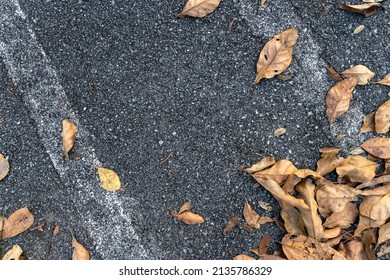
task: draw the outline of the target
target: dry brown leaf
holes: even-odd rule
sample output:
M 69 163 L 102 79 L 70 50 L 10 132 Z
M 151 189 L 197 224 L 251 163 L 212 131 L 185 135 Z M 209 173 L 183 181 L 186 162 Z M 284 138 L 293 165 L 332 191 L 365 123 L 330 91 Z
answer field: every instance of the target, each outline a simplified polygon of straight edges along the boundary
M 16 244 L 8 251 L 7 252 L 2 259 L 3 260 L 19 260 L 23 252 L 22 248 L 18 245 Z
M 322 147 L 322 149 L 321 147 L 319 151 L 322 155 L 325 154 L 332 154 L 336 155 L 338 152 L 342 150 L 342 149 L 334 147 Z
M 335 69 L 331 64 L 327 69 L 327 73 L 331 80 L 336 81 L 340 80 L 341 78 L 341 76 Z
M 376 169 L 380 166 L 373 161 L 369 160 L 362 156 L 356 155 L 351 155 L 346 158 L 336 169 L 337 174 L 342 178 L 346 178 L 349 182 L 363 182 L 371 180 L 375 177 L 376 173 Z
M 171 211 L 170 214 L 179 220 L 185 223 L 186 224 L 191 225 L 196 224 L 200 224 L 204 222 L 204 218 L 199 215 L 188 211 L 181 213 L 176 213 L 175 211 Z
M 219 6 L 220 2 L 220 0 L 188 0 L 182 11 L 178 14 L 176 16 L 180 18 L 182 18 L 185 16 L 189 16 L 194 17 L 201 18 L 211 13 Z
M 386 220 L 390 217 L 390 194 L 386 194 L 388 195 L 383 196 L 377 203 L 372 206 L 370 213 L 370 218 L 377 221 Z
M 368 260 L 372 260 L 376 259 L 375 255 L 372 248 L 372 244 L 375 243 L 376 243 L 376 239 L 374 231 L 371 227 L 370 229 L 363 231 L 361 235 L 361 239 L 363 243 L 366 256 Z
M 342 260 L 346 259 L 343 255 L 324 243 L 322 243 L 315 239 L 304 235 L 294 236 L 288 234 L 283 237 L 281 242 L 283 251 L 289 260 Z
M 347 228 L 352 224 L 354 223 L 359 214 L 359 212 L 357 208 L 354 203 L 350 202 L 345 205 L 345 208 L 341 211 L 336 213 L 332 213 L 326 220 L 323 225 L 324 227 L 331 228 L 339 227 L 342 228 Z
M 266 0 L 260 0 L 261 6 L 264 6 L 266 2 Z
M 78 130 L 76 124 L 68 119 L 64 119 L 63 121 L 62 119 L 62 130 L 61 134 L 63 141 L 63 152 L 67 161 L 69 158 L 69 151 L 73 148 L 76 136 Z
M 179 212 L 179 214 L 184 212 L 187 211 L 191 210 L 192 208 L 192 206 L 190 202 L 186 202 L 180 207 Z
M 284 81 L 286 81 L 290 80 L 293 76 L 293 74 L 281 74 L 277 76 L 279 77 L 277 78 L 279 78 Z
M 329 229 L 324 229 L 322 236 L 322 239 L 332 239 L 336 238 L 341 235 L 341 229 L 338 225 L 337 227 Z
M 390 138 L 371 138 L 364 142 L 361 146 L 363 149 L 372 155 L 379 158 L 384 159 L 390 159 Z
M 388 133 L 390 129 L 390 100 L 388 100 L 380 106 L 377 110 L 375 114 L 375 129 L 376 133 L 383 134 Z
M 361 189 L 372 186 L 384 183 L 386 183 L 390 182 L 390 175 L 384 175 L 380 177 L 378 177 L 370 181 L 367 181 L 357 186 L 356 189 Z M 376 193 L 378 189 L 387 189 L 390 188 L 390 185 L 384 185 L 384 186 L 364 191 L 360 194 L 365 195 L 384 195 L 390 192 L 383 193 L 382 194 L 382 190 L 380 190 L 381 193 L 379 194 L 374 194 Z
M 90 259 L 90 255 L 88 251 L 78 242 L 74 236 L 72 236 L 72 243 L 73 251 L 72 260 L 88 260 Z
M 349 110 L 349 104 L 352 97 L 352 93 L 359 81 L 354 77 L 349 77 L 339 82 L 330 89 L 327 94 L 326 99 L 326 114 L 328 118 L 329 124 L 332 124 L 336 119 Z
M 334 238 L 328 239 L 322 242 L 324 243 L 330 247 L 334 247 L 339 244 L 343 237 L 341 233 L 340 235 Z M 326 232 L 325 230 L 324 232 Z
M 337 135 L 337 136 L 335 140 L 336 143 L 339 142 L 339 141 L 347 136 L 346 134 L 341 134 Z
M 382 4 L 377 3 L 373 3 L 361 4 L 353 5 L 342 3 L 340 3 L 336 6 L 340 9 L 346 10 L 353 13 L 357 13 L 362 14 L 366 17 L 373 15 L 381 5 Z
M 361 236 L 361 233 L 365 230 L 370 228 L 374 228 L 379 227 L 386 223 L 386 221 L 376 221 L 371 219 L 371 218 L 361 215 L 359 215 L 359 222 L 356 229 L 355 228 L 354 236 Z M 360 210 L 360 207 L 359 208 Z
M 275 36 L 271 40 L 266 43 L 259 56 L 257 64 L 257 75 L 255 80 L 255 84 L 259 83 L 261 79 L 266 78 L 272 78 L 276 75 L 280 74 L 291 64 L 293 48 L 297 41 L 298 37 L 298 30 L 294 28 L 290 28 Z
M 295 173 L 290 174 L 288 178 L 283 186 L 283 189 L 290 194 L 293 193 L 295 185 L 299 183 L 303 179 L 310 177 L 316 179 L 320 179 L 322 176 L 319 174 L 309 169 L 300 169 L 294 172 Z
M 265 157 L 258 162 L 254 164 L 250 167 L 248 168 L 246 168 L 243 170 L 249 173 L 254 173 L 265 169 L 275 164 L 276 162 L 274 157 Z
M 379 232 L 377 244 L 378 245 L 390 239 L 390 222 L 388 222 L 380 227 Z
M 286 129 L 282 127 L 277 129 L 274 131 L 274 136 L 277 137 L 278 137 L 286 133 Z
M 237 226 L 239 221 L 239 217 L 235 216 L 236 217 L 232 217 L 228 222 L 223 231 L 224 234 L 228 234 L 229 233 Z
M 242 229 L 243 229 L 249 233 L 252 233 L 253 231 L 253 230 L 249 225 L 245 223 L 245 224 L 242 225 Z
M 8 175 L 10 167 L 8 161 L 4 156 L 4 155 L 0 153 L 0 181 L 2 180 Z
M 232 259 L 235 260 L 257 260 L 254 258 L 244 254 L 241 254 L 236 256 Z
M 256 172 L 252 174 L 251 174 L 256 180 L 259 179 L 269 179 L 274 180 L 277 184 L 282 185 L 284 184 L 287 179 L 289 175 L 298 170 L 291 162 L 292 161 L 284 160 L 280 160 L 270 168 Z
M 119 190 L 121 189 L 121 185 L 119 176 L 113 171 L 107 168 L 99 167 L 97 167 L 100 181 L 102 187 L 108 191 L 114 191 Z
M 377 82 L 375 82 L 375 83 L 383 85 L 390 86 L 390 73 L 388 73 L 383 79 Z
M 55 236 L 59 233 L 60 227 L 59 225 L 56 225 L 53 230 L 53 235 Z
M 270 235 L 264 235 L 260 242 L 258 246 L 258 252 L 260 256 L 263 255 L 267 254 L 268 249 L 270 245 L 271 237 Z
M 364 115 L 363 124 L 363 125 L 360 131 L 360 133 L 372 132 L 375 131 L 375 113 L 377 112 L 373 112 L 369 114 L 365 116 Z
M 254 228 L 259 229 L 260 227 L 260 220 L 261 216 L 252 208 L 248 201 L 247 200 L 244 206 L 243 213 L 244 218 L 248 225 Z
M 364 30 L 365 26 L 366 25 L 360 25 L 356 27 L 353 32 L 353 35 L 359 34 L 360 33 Z
M 367 260 L 367 258 L 363 242 L 359 239 L 355 238 L 345 243 L 341 243 L 339 247 L 339 252 L 343 255 L 349 260 Z
M 365 66 L 363 65 L 357 65 L 353 67 L 342 72 L 340 73 L 346 77 L 354 77 L 358 79 L 358 84 L 360 85 L 364 85 L 368 84 L 371 79 L 375 76 L 375 73 L 373 72 Z
M 10 215 L 8 219 L 4 222 L 3 226 L 2 239 L 5 239 L 13 237 L 25 231 L 29 228 L 30 228 L 34 221 L 34 217 L 27 208 L 20 208 Z
M 287 232 L 293 235 L 307 234 L 306 233 L 304 227 L 304 225 L 301 214 L 296 208 L 291 206 L 292 207 L 287 208 L 287 207 L 281 209 L 281 210 L 280 214 L 284 222 L 284 227 Z
M 380 201 L 384 196 L 385 195 L 376 195 L 378 196 L 373 195 L 372 196 L 368 196 L 364 197 L 359 206 L 359 210 L 360 214 L 367 217 L 371 217 L 371 213 L 372 207 Z
M 338 151 L 341 149 L 337 149 L 337 152 L 322 153 L 321 155 L 321 159 L 317 161 L 317 167 L 316 171 L 319 175 L 323 175 L 327 174 L 331 172 L 338 166 L 343 162 L 344 158 L 340 156 L 337 155 Z

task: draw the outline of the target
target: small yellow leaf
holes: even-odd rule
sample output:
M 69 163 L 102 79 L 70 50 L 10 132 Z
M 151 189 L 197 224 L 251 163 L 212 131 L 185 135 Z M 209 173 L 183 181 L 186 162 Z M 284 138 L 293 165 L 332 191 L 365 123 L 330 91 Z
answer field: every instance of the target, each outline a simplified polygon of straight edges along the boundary
M 261 4 L 261 6 L 264 6 L 266 2 L 266 0 L 260 0 Z
M 30 228 L 34 221 L 34 217 L 27 208 L 21 208 L 12 213 L 8 219 L 4 222 L 3 226 L 2 239 L 5 239 L 13 237 L 25 231 L 29 228 Z
M 7 159 L 0 153 L 0 181 L 6 177 L 8 175 L 10 167 Z
M 182 18 L 185 16 L 197 17 L 200 18 L 205 16 L 211 13 L 219 6 L 220 2 L 220 0 L 188 0 L 181 13 L 177 14 L 176 16 L 180 18 Z
M 375 129 L 376 133 L 383 134 L 385 134 L 389 132 L 390 128 L 390 100 L 388 100 L 380 106 L 377 110 L 375 114 Z
M 88 260 L 90 259 L 90 255 L 88 251 L 78 242 L 74 236 L 72 236 L 72 241 L 73 251 L 72 260 Z
M 103 188 L 109 191 L 116 191 L 121 189 L 121 185 L 119 176 L 113 171 L 109 169 L 100 167 L 97 167 L 100 181 Z
M 272 78 L 276 75 L 280 74 L 291 64 L 293 48 L 297 42 L 298 36 L 298 30 L 294 28 L 290 28 L 277 35 L 266 43 L 259 56 L 257 64 L 257 75 L 254 83 L 256 84 L 260 82 L 261 79 L 266 78 Z
M 18 245 L 16 244 L 6 253 L 2 259 L 5 260 L 19 260 L 23 252 L 22 248 Z
M 364 142 L 361 146 L 363 149 L 372 155 L 379 158 L 384 159 L 390 159 L 390 138 L 371 138 Z
M 286 129 L 282 127 L 277 129 L 274 131 L 274 136 L 277 137 L 278 137 L 286 133 Z
M 373 112 L 369 114 L 365 116 L 364 115 L 363 124 L 363 125 L 360 131 L 360 133 L 363 133 L 375 131 L 375 116 L 376 112 Z
M 174 211 L 170 211 L 171 215 L 178 219 L 186 224 L 191 225 L 196 224 L 200 224 L 204 222 L 204 219 L 199 215 L 188 211 L 186 212 L 181 213 L 177 213 Z
M 390 73 L 388 73 L 383 79 L 375 83 L 383 85 L 390 86 Z
M 65 118 L 62 122 L 62 130 L 61 134 L 63 141 L 63 152 L 65 156 L 66 160 L 70 159 L 69 158 L 69 152 L 72 148 L 74 144 L 77 132 L 77 127 L 75 123 Z

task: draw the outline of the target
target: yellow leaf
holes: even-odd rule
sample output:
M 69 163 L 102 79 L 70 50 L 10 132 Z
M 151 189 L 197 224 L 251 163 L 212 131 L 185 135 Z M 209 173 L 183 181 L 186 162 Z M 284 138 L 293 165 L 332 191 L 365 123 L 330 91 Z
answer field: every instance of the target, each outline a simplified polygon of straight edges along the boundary
M 103 188 L 109 191 L 114 191 L 119 190 L 121 189 L 121 185 L 120 180 L 117 174 L 113 171 L 109 169 L 100 167 L 97 167 L 100 181 Z
M 5 260 L 19 260 L 23 252 L 22 248 L 18 245 L 16 244 L 6 253 L 2 259 Z
M 251 174 L 253 178 L 258 179 L 269 179 L 274 180 L 277 184 L 282 185 L 284 184 L 287 179 L 289 175 L 298 170 L 290 161 L 286 160 L 280 160 L 270 168 L 256 172 L 252 174 Z
M 363 4 L 353 5 L 341 3 L 336 6 L 340 9 L 346 10 L 353 13 L 358 13 L 362 14 L 366 17 L 373 15 L 380 6 L 381 8 L 381 4 L 379 3 L 371 3 Z
M 363 149 L 372 155 L 379 158 L 384 159 L 390 159 L 390 138 L 371 138 L 364 142 L 361 146 Z
M 365 116 L 364 115 L 363 124 L 363 125 L 360 131 L 360 133 L 363 133 L 375 131 L 375 113 L 377 112 L 373 112 L 369 114 Z
M 171 215 L 178 219 L 186 224 L 191 225 L 196 224 L 200 224 L 204 222 L 204 219 L 199 215 L 188 211 L 186 212 L 181 213 L 177 213 L 174 211 L 170 211 Z
M 349 77 L 339 82 L 328 91 L 326 98 L 326 114 L 328 118 L 329 124 L 331 124 L 340 116 L 349 110 L 349 105 L 352 98 L 352 93 L 356 86 L 359 81 L 354 77 Z
M 235 260 L 257 260 L 254 258 L 244 254 L 241 254 L 236 256 L 232 259 Z
M 357 65 L 353 67 L 342 72 L 340 73 L 346 77 L 354 77 L 358 79 L 358 84 L 361 85 L 365 85 L 376 75 L 372 71 L 365 66 L 363 65 Z
M 223 231 L 224 234 L 228 234 L 229 233 L 237 226 L 239 219 L 239 217 L 235 216 L 236 217 L 232 217 L 228 222 Z
M 88 260 L 90 259 L 90 255 L 88 251 L 78 242 L 74 236 L 72 236 L 72 241 L 73 251 L 72 260 Z
M 388 73 L 383 79 L 375 83 L 383 85 L 390 86 L 390 73 Z
M 274 157 L 265 157 L 258 162 L 254 164 L 250 167 L 248 168 L 246 168 L 243 170 L 249 173 L 255 173 L 255 172 L 263 170 L 275 164 L 276 162 Z
M 265 45 L 260 54 L 257 64 L 257 75 L 255 80 L 255 84 L 259 83 L 261 79 L 266 78 L 272 78 L 276 75 L 280 74 L 291 64 L 293 48 L 297 42 L 298 36 L 298 30 L 294 28 L 290 28 L 277 35 L 269 41 Z
M 7 159 L 0 153 L 0 180 L 4 179 L 8 174 L 9 172 L 10 167 Z
M 62 130 L 61 134 L 63 141 L 63 152 L 67 161 L 69 158 L 69 152 L 72 148 L 74 144 L 77 132 L 77 127 L 75 123 L 65 118 L 62 122 Z
M 377 110 L 375 114 L 375 129 L 376 133 L 383 134 L 388 133 L 390 129 L 390 100 L 388 100 L 380 106 Z
M 200 18 L 205 16 L 213 12 L 219 5 L 220 4 L 220 0 L 188 0 L 181 13 L 177 14 L 176 16 L 180 18 L 182 18 L 185 16 L 197 17 Z
M 376 174 L 376 169 L 380 166 L 373 161 L 369 160 L 364 157 L 357 155 L 351 155 L 346 158 L 336 169 L 337 174 L 342 178 L 345 178 L 351 182 L 363 182 L 368 181 L 374 178 Z
M 13 213 L 10 216 L 3 224 L 2 239 L 5 239 L 13 237 L 25 231 L 29 228 L 30 228 L 34 221 L 34 217 L 33 216 L 27 208 L 22 208 L 17 210 Z

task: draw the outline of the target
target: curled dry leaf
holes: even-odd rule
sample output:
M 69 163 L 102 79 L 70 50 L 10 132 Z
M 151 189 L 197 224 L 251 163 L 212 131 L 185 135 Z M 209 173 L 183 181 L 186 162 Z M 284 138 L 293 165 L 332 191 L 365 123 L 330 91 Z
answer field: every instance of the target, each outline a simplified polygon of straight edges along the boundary
M 332 213 L 326 220 L 323 225 L 324 227 L 331 228 L 339 227 L 342 228 L 347 228 L 352 224 L 354 223 L 359 214 L 359 212 L 357 208 L 354 203 L 350 202 L 345 205 L 345 208 L 341 211 L 336 213 Z
M 266 43 L 259 56 L 257 64 L 257 75 L 255 80 L 255 84 L 259 83 L 261 79 L 266 78 L 272 78 L 276 75 L 280 74 L 291 64 L 293 48 L 297 42 L 298 36 L 298 30 L 294 28 L 290 28 L 276 35 L 276 36 Z
M 342 72 L 340 73 L 346 77 L 354 77 L 358 79 L 358 84 L 361 85 L 366 85 L 375 75 L 375 73 L 373 72 L 365 66 L 363 65 L 357 65 L 353 67 Z
M 260 227 L 260 221 L 261 217 L 251 206 L 247 200 L 244 206 L 243 213 L 244 218 L 248 225 L 254 228 L 259 229 Z
M 342 3 L 336 5 L 340 9 L 346 10 L 353 13 L 358 13 L 363 15 L 366 17 L 373 15 L 381 5 L 382 4 L 376 3 L 371 3 L 363 4 L 353 5 Z
M 10 167 L 7 159 L 0 153 L 0 180 L 4 179 L 8 174 L 9 172 Z
M 250 256 L 243 254 L 241 254 L 236 256 L 232 259 L 235 260 L 256 260 L 256 259 Z
M 4 222 L 3 226 L 2 239 L 5 239 L 13 237 L 25 231 L 29 228 L 30 228 L 34 221 L 34 217 L 33 216 L 27 208 L 22 208 L 17 210 L 9 216 L 9 218 Z
M 263 170 L 275 164 L 276 162 L 274 157 L 265 157 L 258 162 L 252 165 L 251 167 L 243 169 L 247 172 L 251 173 L 255 173 L 255 172 Z
M 121 185 L 119 176 L 113 171 L 109 169 L 101 167 L 97 167 L 100 181 L 102 187 L 108 191 L 114 191 L 119 190 L 121 189 Z
M 383 85 L 390 86 L 390 73 L 388 73 L 383 79 L 375 83 Z
M 390 238 L 390 222 L 388 222 L 380 227 L 379 232 L 378 239 L 377 243 L 378 245 L 384 242 L 389 240 Z
M 376 169 L 380 166 L 373 161 L 369 160 L 362 156 L 356 155 L 351 155 L 346 158 L 336 169 L 337 174 L 341 177 L 345 178 L 351 182 L 363 182 L 371 180 L 375 177 L 376 173 Z
M 293 235 L 296 235 L 305 234 L 304 223 L 302 219 L 301 213 L 294 207 L 290 206 L 291 207 L 286 207 L 282 208 L 280 214 L 284 222 L 284 227 L 287 232 Z
M 352 155 L 360 155 L 366 152 L 361 148 L 355 148 L 357 149 L 353 149 L 352 152 L 351 150 L 349 154 Z
M 60 229 L 60 226 L 58 225 L 56 225 L 53 230 L 53 235 L 55 236 L 59 233 Z
M 322 176 L 319 174 L 309 169 L 300 169 L 294 172 L 295 173 L 290 174 L 288 178 L 283 186 L 283 189 L 290 194 L 293 193 L 295 185 L 297 184 L 304 179 L 308 177 L 310 177 L 316 179 L 320 179 Z
M 364 142 L 361 146 L 363 149 L 372 155 L 379 158 L 384 159 L 390 159 L 390 138 L 371 138 Z
M 359 238 L 355 238 L 345 243 L 341 243 L 339 247 L 339 252 L 343 255 L 349 260 L 367 260 L 367 258 L 363 242 Z
M 366 230 L 366 229 L 379 227 L 386 223 L 386 221 L 376 221 L 371 219 L 371 218 L 361 215 L 359 215 L 359 222 L 356 229 L 355 228 L 354 236 L 361 236 L 362 232 Z M 360 210 L 360 207 L 359 208 Z
M 334 238 L 328 239 L 322 242 L 329 246 L 332 247 L 334 247 L 339 244 L 343 237 L 341 233 L 339 236 L 338 234 L 338 236 Z M 325 230 L 324 233 L 326 232 Z
M 339 82 L 328 91 L 326 98 L 326 114 L 328 118 L 329 124 L 331 124 L 340 116 L 349 110 L 349 105 L 352 98 L 352 93 L 358 83 L 358 79 L 354 77 L 349 77 Z
M 74 236 L 72 236 L 72 243 L 73 251 L 72 260 L 88 260 L 90 259 L 90 255 L 88 251 L 78 242 Z
M 23 252 L 22 248 L 18 245 L 16 244 L 8 251 L 7 252 L 2 259 L 3 260 L 19 260 Z
M 330 79 L 334 81 L 337 81 L 341 79 L 341 76 L 335 69 L 331 64 L 327 69 L 327 73 Z
M 204 222 L 204 218 L 199 215 L 188 211 L 182 213 L 178 213 L 174 211 L 171 211 L 170 214 L 179 220 L 185 223 L 186 224 L 191 225 L 196 224 L 200 224 Z
M 332 239 L 336 238 L 341 235 L 341 229 L 338 225 L 337 227 L 329 229 L 324 229 L 322 236 L 322 239 Z
M 370 181 L 367 181 L 357 186 L 356 189 L 361 189 L 376 185 L 390 182 L 390 175 L 383 175 L 383 176 L 376 178 Z M 372 189 L 364 191 L 360 194 L 365 195 L 384 195 L 388 193 L 390 193 L 390 189 L 388 192 L 379 194 L 373 194 L 376 193 L 378 189 L 382 188 L 386 189 L 390 188 L 390 185 L 384 185 L 386 186 L 379 187 Z
M 270 203 L 263 201 L 258 201 L 258 205 L 263 209 L 266 211 L 272 211 L 273 208 Z
M 180 207 L 179 212 L 179 214 L 184 212 L 187 211 L 191 210 L 192 208 L 192 206 L 190 202 L 186 202 Z
M 363 125 L 360 131 L 360 133 L 372 132 L 375 131 L 375 116 L 376 112 L 373 112 L 369 114 L 365 116 L 364 115 L 363 124 Z
M 220 2 L 220 0 L 188 0 L 182 11 L 178 14 L 176 16 L 180 18 L 182 18 L 185 16 L 189 16 L 194 17 L 201 18 L 211 13 L 219 6 Z
M 67 119 L 63 119 L 65 120 L 62 120 L 62 130 L 61 134 L 63 141 L 63 152 L 67 161 L 69 158 L 69 151 L 73 148 L 77 132 L 77 127 L 75 123 Z
M 383 196 L 376 204 L 372 206 L 370 213 L 370 218 L 377 221 L 386 220 L 390 217 L 390 194 L 386 194 L 388 195 Z
M 285 160 L 280 160 L 270 168 L 253 173 L 252 175 L 256 180 L 259 179 L 269 179 L 274 180 L 277 184 L 282 185 L 284 184 L 290 174 L 298 170 L 292 163 L 291 161 Z
M 274 131 L 274 136 L 277 137 L 278 137 L 286 133 L 286 129 L 282 127 L 277 129 Z
M 377 110 L 375 114 L 375 131 L 380 134 L 384 134 L 389 132 L 390 128 L 390 100 L 388 100 L 380 106 Z
M 361 25 L 357 26 L 353 32 L 354 35 L 361 33 L 364 29 L 365 27 L 365 25 Z
M 236 217 L 232 217 L 228 222 L 223 231 L 224 234 L 228 234 L 229 233 L 238 225 L 239 217 L 235 216 Z

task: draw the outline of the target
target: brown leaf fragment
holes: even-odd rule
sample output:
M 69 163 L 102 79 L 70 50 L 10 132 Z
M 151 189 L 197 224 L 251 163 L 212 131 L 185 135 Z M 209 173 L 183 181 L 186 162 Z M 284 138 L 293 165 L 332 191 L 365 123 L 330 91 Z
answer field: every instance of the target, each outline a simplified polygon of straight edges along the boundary
M 349 110 L 349 104 L 352 97 L 352 93 L 358 83 L 358 79 L 354 77 L 349 77 L 339 82 L 330 89 L 327 94 L 326 99 L 326 114 L 328 117 L 329 124 L 331 125 L 336 119 Z
M 321 158 L 321 159 L 317 161 L 317 167 L 316 171 L 319 175 L 323 175 L 327 174 L 331 172 L 338 166 L 343 162 L 344 158 L 340 156 L 337 155 L 337 153 L 340 149 L 335 153 L 322 153 Z
M 224 234 L 228 234 L 229 233 L 237 226 L 239 221 L 239 217 L 235 216 L 231 218 L 228 222 L 223 231 Z
M 370 3 L 353 5 L 342 3 L 340 3 L 336 6 L 340 9 L 346 10 L 353 13 L 358 13 L 363 15 L 366 17 L 373 15 L 381 5 L 382 4 L 376 3 Z
M 274 136 L 277 137 L 278 137 L 286 133 L 286 129 L 282 127 L 277 129 L 274 131 Z
M 235 260 L 257 260 L 254 258 L 244 254 L 241 254 L 236 256 L 232 259 Z
M 285 208 L 287 207 L 283 208 L 282 207 L 280 214 L 284 222 L 284 227 L 287 232 L 293 235 L 307 234 L 306 233 L 304 227 L 304 225 L 301 214 L 295 207 Z
M 196 224 L 200 224 L 204 222 L 204 218 L 199 215 L 188 211 L 181 213 L 176 213 L 175 211 L 171 211 L 170 214 L 179 220 L 185 223 L 186 224 L 191 225 Z
M 7 252 L 2 259 L 3 260 L 20 260 L 23 252 L 22 248 L 18 245 L 16 244 L 8 251 Z
M 373 112 L 369 114 L 365 116 L 364 115 L 363 123 L 362 127 L 359 133 L 361 134 L 362 133 L 372 132 L 375 131 L 375 113 L 377 112 Z
M 120 179 L 116 172 L 110 169 L 101 167 L 97 167 L 99 179 L 102 187 L 106 190 L 112 192 L 112 191 L 116 191 L 121 189 L 121 184 Z
M 357 65 L 349 69 L 343 71 L 341 74 L 346 77 L 354 77 L 358 79 L 358 85 L 364 85 L 368 84 L 371 79 L 375 76 L 375 73 L 373 72 L 365 66 L 363 65 Z
M 2 233 L 4 224 L 7 218 L 3 216 L 0 216 L 0 241 L 1 239 Z
M 341 134 L 337 135 L 337 136 L 335 140 L 336 143 L 339 142 L 339 141 L 347 136 L 346 134 Z
M 339 252 L 343 255 L 349 260 L 367 260 L 367 257 L 365 251 L 363 242 L 359 238 L 355 238 L 345 243 L 340 243 L 339 250 Z
M 254 164 L 250 167 L 248 168 L 246 168 L 243 170 L 249 173 L 254 173 L 265 169 L 275 164 L 276 162 L 274 157 L 265 157 L 258 162 Z
M 30 228 L 30 231 L 44 231 L 44 229 L 43 229 L 46 223 L 44 223 L 46 222 L 42 223 L 32 228 Z
M 370 218 L 374 220 L 387 220 L 390 216 L 390 194 L 386 194 L 388 195 L 383 196 L 376 204 L 372 206 L 370 214 Z
M 337 227 L 329 229 L 324 229 L 322 236 L 322 239 L 331 239 L 336 238 L 341 235 L 341 229 L 338 225 Z
M 261 216 L 252 208 L 248 201 L 247 200 L 244 206 L 243 213 L 244 218 L 248 225 L 256 229 L 259 229 L 260 227 L 260 220 Z
M 341 79 L 341 76 L 335 69 L 331 64 L 327 69 L 327 73 L 330 79 L 334 81 L 337 81 Z
M 270 235 L 264 235 L 260 242 L 258 246 L 258 254 L 260 255 L 267 254 L 268 249 L 270 245 L 271 237 Z
M 283 188 L 286 192 L 291 193 L 295 190 L 294 189 L 295 185 L 302 181 L 304 179 L 310 177 L 316 179 L 320 179 L 322 176 L 319 174 L 309 169 L 300 169 L 294 172 L 295 173 L 290 174 L 287 180 L 283 186 Z
M 377 82 L 375 82 L 375 83 L 383 85 L 390 86 L 390 73 L 388 73 L 383 79 Z
M 30 228 L 34 221 L 34 217 L 33 216 L 27 208 L 20 208 L 10 215 L 8 219 L 4 222 L 3 226 L 2 239 L 5 239 L 13 237 L 25 231 L 29 228 Z
M 184 212 L 187 211 L 191 210 L 192 208 L 192 206 L 190 202 L 186 202 L 180 207 L 179 212 L 179 214 Z
M 390 129 L 390 100 L 388 100 L 380 106 L 377 110 L 375 114 L 375 129 L 376 133 L 383 134 L 388 133 Z
M 360 155 L 366 152 L 361 148 L 355 148 L 357 149 L 353 149 L 352 152 L 351 150 L 349 154 L 352 155 Z
M 274 180 L 277 184 L 282 185 L 284 184 L 290 174 L 298 170 L 292 163 L 291 161 L 285 160 L 280 160 L 270 168 L 256 172 L 252 174 L 251 175 L 257 180 L 265 179 L 269 179 Z
M 3 154 L 0 153 L 0 181 L 4 179 L 8 174 L 9 172 L 10 166 L 7 159 L 5 158 Z
M 363 149 L 372 155 L 379 158 L 384 159 L 390 159 L 390 138 L 373 138 L 366 140 L 361 146 Z
M 351 155 L 346 158 L 336 169 L 337 174 L 342 178 L 346 178 L 350 182 L 363 182 L 371 180 L 375 177 L 376 173 L 376 169 L 380 166 L 373 161 L 369 160 L 362 156 L 358 155 Z
M 378 177 L 369 181 L 367 181 L 357 186 L 356 189 L 361 189 L 384 183 L 389 183 L 390 181 L 390 175 L 384 175 L 380 177 Z M 376 190 L 380 188 L 378 187 L 376 188 L 364 191 L 360 194 L 365 195 L 384 195 L 390 192 L 382 193 L 384 190 L 383 191 L 381 190 L 378 194 Z M 390 188 L 389 184 L 384 186 L 382 186 L 383 189 L 387 189 Z
M 361 33 L 365 28 L 365 25 L 360 25 L 358 26 L 354 29 L 353 34 L 354 35 Z
M 381 226 L 379 230 L 379 234 L 377 244 L 378 245 L 384 242 L 389 240 L 390 238 L 390 222 L 387 223 Z
M 56 225 L 53 230 L 53 235 L 55 236 L 59 233 L 60 227 L 59 225 Z
M 372 244 L 375 243 L 376 243 L 376 234 L 375 234 L 373 229 L 371 227 L 370 229 L 363 231 L 361 235 L 361 239 L 363 243 L 364 247 L 365 254 L 368 260 L 375 260 L 376 258 L 372 248 Z
M 264 6 L 266 2 L 266 0 L 260 0 L 261 7 L 262 6 Z
M 78 242 L 74 236 L 72 236 L 72 245 L 73 249 L 72 260 L 88 260 L 90 259 L 90 255 L 88 251 Z
M 211 13 L 219 6 L 220 2 L 220 0 L 188 0 L 182 11 L 178 14 L 175 17 L 182 18 L 185 16 L 189 16 L 194 17 L 201 18 Z
M 279 74 L 278 77 L 279 78 L 284 81 L 288 81 L 288 80 L 292 79 L 293 75 L 294 74 Z
M 254 83 L 256 84 L 260 82 L 264 78 L 272 78 L 276 75 L 280 74 L 291 64 L 293 48 L 297 42 L 298 36 L 298 30 L 294 28 L 290 28 L 273 37 L 271 40 L 266 43 L 259 56 L 257 64 L 257 75 Z
M 372 207 L 378 203 L 384 196 L 385 195 L 376 195 L 378 196 L 371 195 L 373 196 L 368 196 L 364 197 L 359 206 L 359 210 L 360 214 L 367 217 L 371 217 L 371 213 Z
M 361 215 L 359 217 L 359 222 L 357 228 L 355 229 L 354 236 L 361 236 L 362 232 L 367 229 L 379 227 L 386 223 L 386 221 L 377 221 L 373 220 L 368 217 Z
M 251 233 L 253 232 L 253 230 L 249 225 L 245 223 L 245 224 L 242 225 L 242 227 L 246 232 Z
M 354 223 L 359 214 L 359 212 L 357 208 L 354 203 L 350 202 L 345 205 L 345 208 L 341 211 L 336 213 L 332 213 L 326 220 L 323 225 L 324 227 L 329 228 L 333 228 L 338 227 L 343 228 L 347 228 L 352 224 Z
M 68 119 L 64 119 L 63 121 L 62 119 L 62 130 L 61 134 L 63 141 L 63 152 L 67 161 L 69 158 L 69 151 L 73 148 L 76 136 L 78 130 L 76 124 Z
M 339 236 L 338 234 L 338 236 L 334 238 L 328 239 L 322 242 L 324 243 L 330 247 L 334 247 L 339 244 L 343 237 L 341 233 Z M 324 232 L 326 232 L 325 230 Z

